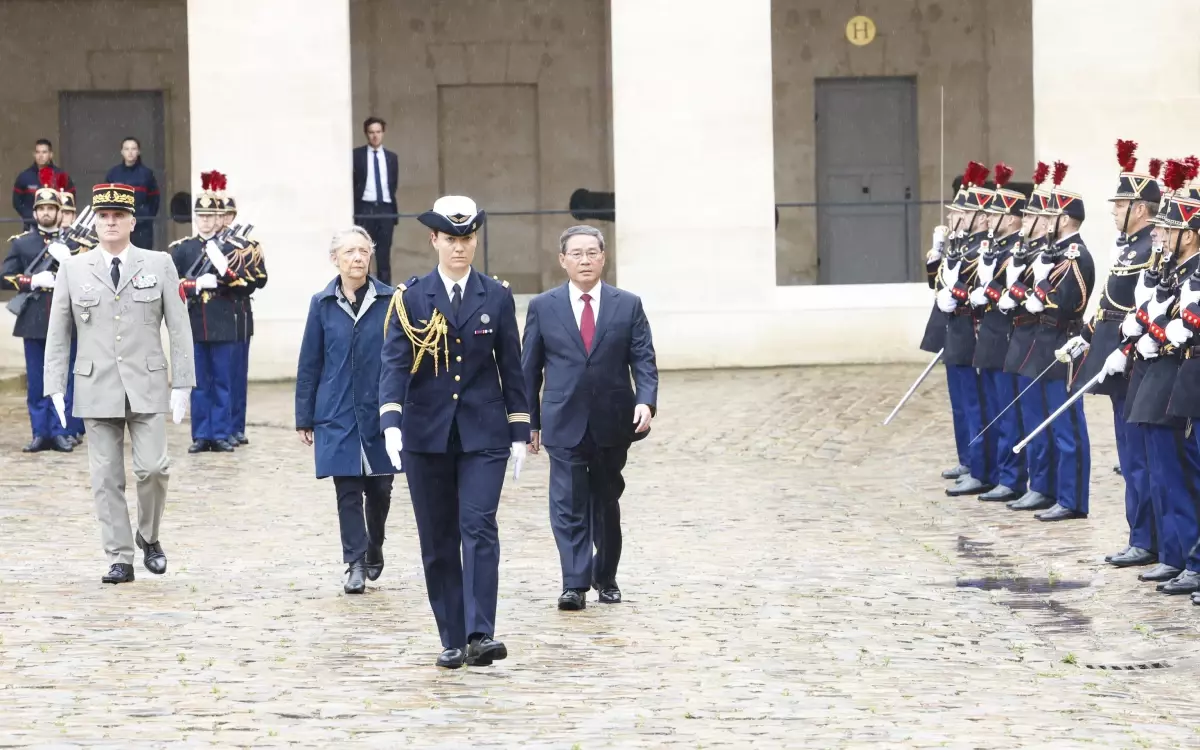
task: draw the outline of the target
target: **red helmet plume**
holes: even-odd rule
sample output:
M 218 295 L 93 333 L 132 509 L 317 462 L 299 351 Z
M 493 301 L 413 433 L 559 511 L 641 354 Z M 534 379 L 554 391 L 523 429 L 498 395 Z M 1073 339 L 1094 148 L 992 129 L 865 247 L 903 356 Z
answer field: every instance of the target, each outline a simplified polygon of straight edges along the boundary
M 64 172 L 60 172 L 57 174 L 55 186 L 61 192 L 67 191 L 69 183 L 69 176 Z
M 202 190 L 209 191 L 213 189 L 213 176 L 218 173 L 214 171 L 201 172 L 201 182 Z
M 967 185 L 981 187 L 987 180 L 990 169 L 983 164 L 975 161 L 970 161 L 964 173 L 964 181 Z
M 54 171 L 50 166 L 39 168 L 38 176 L 41 187 L 54 187 L 55 179 Z
M 997 188 L 1003 187 L 1010 179 L 1013 173 L 1013 169 L 1002 162 L 996 164 L 994 168 L 995 182 Z
M 1057 160 L 1054 164 L 1054 169 L 1052 179 L 1053 184 L 1056 188 L 1061 184 L 1069 169 L 1069 166 L 1065 163 Z
M 1183 159 L 1183 163 L 1185 166 L 1185 178 L 1189 181 L 1194 180 L 1199 173 L 1200 175 L 1200 159 L 1193 155 Z
M 1131 172 L 1136 162 L 1134 154 L 1138 146 L 1136 142 L 1129 140 L 1124 140 L 1118 139 L 1116 143 L 1118 165 L 1126 172 Z
M 1168 190 L 1172 192 L 1179 190 L 1186 181 L 1187 166 L 1183 162 L 1173 159 L 1169 159 L 1166 163 L 1165 169 L 1163 173 L 1163 181 Z
M 1152 158 L 1149 162 L 1149 172 L 1150 176 L 1157 179 L 1160 173 L 1162 166 L 1162 159 Z
M 1039 161 L 1036 166 L 1032 179 L 1035 186 L 1040 186 L 1046 179 L 1049 173 L 1050 168 L 1049 165 L 1044 162 Z

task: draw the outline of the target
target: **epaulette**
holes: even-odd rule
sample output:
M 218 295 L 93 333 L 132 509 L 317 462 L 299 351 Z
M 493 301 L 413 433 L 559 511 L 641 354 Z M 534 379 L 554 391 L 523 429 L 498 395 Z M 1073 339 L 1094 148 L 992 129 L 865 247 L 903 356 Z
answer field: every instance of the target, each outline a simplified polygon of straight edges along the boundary
M 16 234 L 8 238 L 7 242 L 11 242 L 23 236 L 28 233 L 28 229 L 27 231 Z
M 493 280 L 499 282 L 503 288 L 508 288 L 511 286 L 507 280 L 500 280 L 497 276 L 493 275 Z
M 398 284 L 397 289 L 397 293 L 404 293 L 407 289 L 415 287 L 419 280 L 418 276 L 414 275 L 405 283 Z
M 168 248 L 172 248 L 185 242 L 191 239 L 191 237 L 184 237 L 174 242 L 169 244 Z
M 1074 259 L 1080 257 L 1079 247 L 1078 243 L 1071 243 L 1065 252 L 1063 256 L 1069 259 Z

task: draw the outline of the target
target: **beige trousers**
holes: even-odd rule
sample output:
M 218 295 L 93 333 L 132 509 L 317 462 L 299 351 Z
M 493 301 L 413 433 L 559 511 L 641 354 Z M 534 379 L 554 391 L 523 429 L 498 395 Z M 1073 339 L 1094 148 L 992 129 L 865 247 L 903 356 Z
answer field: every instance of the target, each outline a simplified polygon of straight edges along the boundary
M 133 564 L 135 544 L 125 494 L 124 434 L 127 426 L 131 437 L 133 469 L 137 485 L 138 513 L 138 529 L 143 539 L 150 543 L 158 541 L 159 528 L 165 506 L 170 462 L 167 453 L 165 414 L 133 414 L 127 405 L 125 418 L 85 418 L 91 482 L 97 518 L 100 523 L 102 544 L 110 563 Z

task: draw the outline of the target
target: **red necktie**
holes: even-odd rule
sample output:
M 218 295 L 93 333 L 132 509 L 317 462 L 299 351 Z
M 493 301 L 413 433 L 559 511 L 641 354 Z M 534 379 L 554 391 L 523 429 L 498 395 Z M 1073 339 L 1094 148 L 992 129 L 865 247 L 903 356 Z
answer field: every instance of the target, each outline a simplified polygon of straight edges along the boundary
M 581 298 L 584 303 L 584 308 L 582 312 L 580 324 L 580 332 L 586 352 L 590 353 L 595 333 L 595 315 L 591 304 L 592 296 L 586 293 L 581 295 Z

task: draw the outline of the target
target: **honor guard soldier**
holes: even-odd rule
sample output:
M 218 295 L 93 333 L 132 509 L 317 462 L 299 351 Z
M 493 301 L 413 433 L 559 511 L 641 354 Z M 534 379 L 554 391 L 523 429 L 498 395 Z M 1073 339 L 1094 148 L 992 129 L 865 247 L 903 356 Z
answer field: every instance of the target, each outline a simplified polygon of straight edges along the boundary
M 440 259 L 434 271 L 399 286 L 387 313 L 380 380 L 380 422 L 390 460 L 406 473 L 420 540 L 427 590 L 444 649 L 437 661 L 438 667 L 483 666 L 507 656 L 506 646 L 493 638 L 497 602 L 499 550 L 496 514 L 508 458 L 514 458 L 514 479 L 519 476 L 530 434 L 530 417 L 526 399 L 514 299 L 508 285 L 485 277 L 470 267 L 485 216 L 467 196 L 445 196 L 419 217 Z
M 1125 508 L 1129 532 L 1127 546 L 1120 552 L 1105 557 L 1106 562 L 1118 567 L 1146 566 L 1157 562 L 1156 532 L 1150 495 L 1144 430 L 1125 420 L 1126 395 L 1129 381 L 1124 374 L 1128 354 L 1121 331 L 1122 321 L 1136 308 L 1135 289 L 1142 271 L 1149 266 L 1152 254 L 1151 221 L 1158 211 L 1162 193 L 1157 178 L 1161 165 L 1161 160 L 1150 160 L 1148 175 L 1135 172 L 1137 143 L 1121 139 L 1117 143 L 1117 159 L 1121 169 L 1117 190 L 1112 198 L 1112 214 L 1119 234 L 1107 280 L 1102 288 L 1094 318 L 1057 355 L 1080 359 L 1072 388 L 1082 387 L 1104 372 L 1101 382 L 1091 387 L 1091 393 L 1110 396 L 1120 470 L 1125 483 Z
M 248 384 L 249 351 L 254 329 L 252 302 L 253 292 L 266 286 L 267 279 L 266 268 L 260 243 L 249 236 L 250 226 L 238 227 L 234 225 L 238 212 L 235 197 L 226 192 L 223 197 L 225 212 L 222 216 L 223 227 L 235 230 L 231 242 L 237 245 L 240 256 L 241 277 L 246 282 L 245 293 L 238 298 L 238 348 L 234 374 L 232 401 L 232 430 L 231 441 L 238 445 L 249 444 L 245 434 Z
M 1031 392 L 1027 392 L 1033 381 L 1020 373 L 1032 348 L 1038 328 L 1038 317 L 1029 313 L 1023 305 L 1033 284 L 1033 264 L 1048 244 L 1047 234 L 1050 219 L 1043 214 L 1052 197 L 1049 190 L 1041 188 L 1049 176 L 1050 165 L 1038 161 L 1033 176 L 1034 189 L 1022 214 L 1022 243 L 1013 251 L 1004 275 L 1005 290 L 997 304 L 998 309 L 1011 316 L 1013 328 L 1003 368 L 1006 374 L 1015 375 L 1018 392 L 1028 394 L 1012 408 L 1018 410 L 1022 434 L 1040 423 L 1041 410 Z M 1041 510 L 1054 505 L 1052 480 L 1055 457 L 1054 447 L 1048 432 L 1044 431 L 1029 443 L 1024 453 L 1028 490 L 1018 499 L 1007 504 L 1011 510 Z
M 237 347 L 237 301 L 247 285 L 215 239 L 224 209 L 216 192 L 222 176 L 217 172 L 206 172 L 202 174 L 202 192 L 195 201 L 194 210 L 197 235 L 172 243 L 170 252 L 181 280 L 178 292 L 187 303 L 195 349 L 196 386 L 191 394 L 192 426 L 193 442 L 188 453 L 233 451 L 232 436 L 232 390 Z
M 19 293 L 8 303 L 8 309 L 17 316 L 12 335 L 23 338 L 27 381 L 27 404 L 33 439 L 22 451 L 29 453 L 49 450 L 71 452 L 75 444 L 68 430 L 55 419 L 51 402 L 43 393 L 43 369 L 52 295 L 59 263 L 71 256 L 68 248 L 58 241 L 60 195 L 55 186 L 55 173 L 48 165 L 40 170 L 39 178 L 41 185 L 33 195 L 32 216 L 37 228 L 10 238 L 11 245 L 1 272 L 5 287 Z
M 1079 334 L 1090 291 L 1094 284 L 1094 265 L 1090 254 L 1079 235 L 1079 229 L 1086 216 L 1082 197 L 1060 187 L 1069 167 L 1061 162 L 1055 162 L 1051 200 L 1043 211 L 1050 220 L 1049 231 L 1051 242 L 1032 265 L 1033 286 L 1024 303 L 1026 310 L 1039 318 L 1033 343 L 1020 374 L 1040 381 L 1042 411 L 1036 424 L 1040 424 L 1069 399 L 1068 386 L 1073 373 L 1069 364 L 1057 361 L 1056 352 L 1070 339 Z M 1034 516 L 1041 521 L 1056 521 L 1086 517 L 1089 511 L 1090 447 L 1082 402 L 1077 401 L 1070 408 L 1068 414 L 1052 423 L 1049 429 L 1058 461 L 1053 468 L 1054 506 Z
M 947 257 L 945 266 L 941 269 L 943 288 L 938 294 L 938 307 L 947 314 L 946 339 L 943 355 L 951 390 L 952 410 L 956 419 L 962 420 L 959 429 L 968 436 L 968 474 L 959 477 L 954 486 L 945 491 L 951 497 L 980 493 L 991 489 L 986 480 L 991 471 L 984 440 L 973 440 L 984 430 L 983 386 L 979 374 L 972 365 L 976 341 L 976 314 L 970 302 L 970 293 L 978 284 L 978 267 L 981 253 L 987 243 L 988 230 L 983 208 L 991 200 L 992 192 L 983 186 L 988 176 L 988 167 L 972 161 L 963 175 L 967 190 L 964 203 L 956 208 L 965 214 L 958 233 L 960 240 Z
M 1017 375 L 1003 371 L 1014 324 L 1011 315 L 997 307 L 1006 289 L 1005 279 L 1014 251 L 1020 247 L 1022 216 L 1027 203 L 1025 194 L 1005 187 L 1013 173 L 1012 168 L 999 162 L 994 169 L 995 190 L 984 210 L 988 217 L 988 237 L 977 268 L 979 284 L 970 294 L 970 301 L 976 311 L 982 311 L 978 329 L 973 366 L 978 369 L 983 386 L 984 418 L 993 430 L 980 437 L 990 458 L 989 465 L 993 473 L 983 480 L 993 488 L 979 495 L 981 501 L 1014 501 L 1024 493 L 1027 481 L 1027 471 L 1025 459 L 1012 451 L 1023 435 L 1024 427 L 1018 409 L 1001 410 L 1015 399 L 1017 392 Z
M 1190 279 L 1200 266 L 1200 200 L 1182 189 L 1183 183 L 1195 176 L 1194 168 L 1185 162 L 1170 160 L 1164 172 L 1164 182 L 1170 192 L 1155 219 L 1156 231 L 1163 242 L 1163 253 L 1144 274 L 1138 289 L 1139 309 L 1123 323 L 1123 332 L 1135 340 L 1136 359 L 1145 366 L 1135 366 L 1127 398 L 1127 420 L 1142 425 L 1145 432 L 1150 491 L 1158 528 L 1158 565 L 1138 576 L 1141 580 L 1159 582 L 1158 591 L 1169 594 L 1189 594 L 1200 590 L 1200 560 L 1193 549 L 1200 535 L 1199 500 L 1196 483 L 1200 478 L 1200 452 L 1189 424 L 1190 403 L 1173 404 L 1183 358 L 1191 351 L 1170 341 L 1166 329 L 1191 303 Z M 1195 384 L 1184 384 L 1179 397 L 1186 397 Z M 1174 325 L 1177 340 L 1184 340 Z
M 59 220 L 59 240 L 66 245 L 72 256 L 93 249 L 99 242 L 92 225 L 93 221 L 89 216 L 85 226 L 71 228 L 77 219 L 76 196 L 70 185 L 70 178 L 65 172 L 61 172 L 56 176 L 60 203 Z M 81 444 L 86 431 L 84 420 L 68 413 L 67 433 L 69 439 L 77 445 Z M 69 404 L 73 401 L 74 381 L 70 379 L 67 386 L 66 398 Z M 76 352 L 75 343 L 73 339 L 69 365 L 74 366 Z

